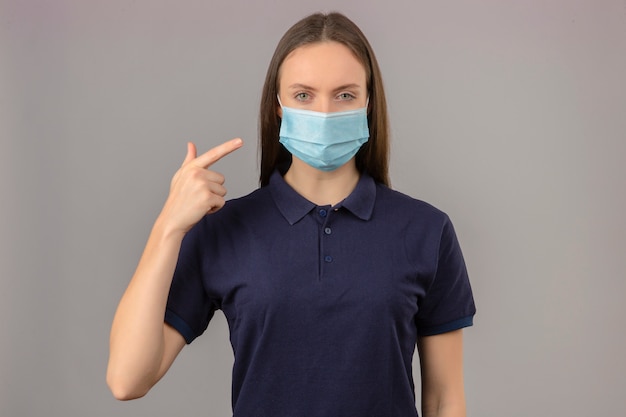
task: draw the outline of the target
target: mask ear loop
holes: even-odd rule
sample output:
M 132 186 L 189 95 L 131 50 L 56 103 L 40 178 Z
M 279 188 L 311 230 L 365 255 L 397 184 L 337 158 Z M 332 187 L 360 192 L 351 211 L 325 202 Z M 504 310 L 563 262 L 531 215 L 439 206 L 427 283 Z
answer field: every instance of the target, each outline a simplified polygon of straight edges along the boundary
M 280 107 L 280 111 L 277 110 L 277 114 L 281 120 L 282 123 L 282 113 L 284 110 L 284 108 L 280 99 L 280 98 L 279 94 L 276 94 L 276 97 L 278 101 Z

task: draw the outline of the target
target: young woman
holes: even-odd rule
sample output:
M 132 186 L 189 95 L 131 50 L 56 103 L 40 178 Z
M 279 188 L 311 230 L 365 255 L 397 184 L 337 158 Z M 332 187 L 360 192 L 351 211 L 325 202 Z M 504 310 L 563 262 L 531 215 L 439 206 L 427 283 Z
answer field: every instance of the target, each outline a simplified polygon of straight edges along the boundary
M 142 397 L 165 373 L 181 349 L 204 331 L 216 309 L 222 309 L 228 321 L 235 359 L 232 396 L 234 416 L 358 416 L 405 417 L 417 415 L 411 363 L 417 345 L 421 365 L 423 417 L 465 416 L 462 364 L 462 328 L 471 325 L 475 308 L 461 251 L 448 216 L 431 206 L 390 189 L 387 170 L 388 148 L 387 114 L 381 75 L 371 47 L 356 25 L 339 13 L 310 15 L 289 29 L 279 43 L 268 70 L 261 102 L 261 187 L 250 195 L 224 203 L 224 177 L 210 169 L 213 163 L 243 145 L 241 139 L 233 139 L 197 157 L 195 145 L 189 143 L 186 159 L 172 180 L 170 194 L 154 226 L 137 269 L 118 307 L 112 327 L 107 381 L 117 399 Z

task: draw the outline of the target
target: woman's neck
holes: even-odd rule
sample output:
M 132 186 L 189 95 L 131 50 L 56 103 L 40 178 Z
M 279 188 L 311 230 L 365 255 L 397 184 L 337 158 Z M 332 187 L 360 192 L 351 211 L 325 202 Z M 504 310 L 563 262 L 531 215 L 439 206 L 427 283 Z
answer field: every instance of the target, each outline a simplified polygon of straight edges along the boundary
M 318 170 L 312 167 L 295 157 L 293 157 L 292 163 L 289 169 L 284 176 L 285 181 L 297 192 L 305 198 L 319 206 L 325 205 L 329 205 L 333 206 L 344 200 L 355 188 L 359 179 L 359 174 L 356 168 L 354 158 L 334 171 L 327 172 Z

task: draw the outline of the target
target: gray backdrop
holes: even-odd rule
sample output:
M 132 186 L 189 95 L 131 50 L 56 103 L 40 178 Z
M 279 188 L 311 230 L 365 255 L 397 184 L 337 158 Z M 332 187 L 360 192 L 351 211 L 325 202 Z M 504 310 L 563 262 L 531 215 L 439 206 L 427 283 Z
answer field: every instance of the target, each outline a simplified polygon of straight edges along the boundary
M 387 1 L 369 5 L 362 1 L 247 1 L 160 1 L 0 0 L 0 240 L 0 416 L 230 416 L 230 369 L 232 361 L 225 319 L 218 314 L 203 337 L 185 349 L 165 378 L 143 399 L 127 403 L 115 402 L 105 384 L 109 328 L 116 305 L 133 272 L 151 226 L 167 194 L 170 179 L 184 157 L 186 140 L 195 140 L 201 152 L 236 135 L 246 139 L 245 147 L 216 165 L 226 176 L 231 197 L 246 194 L 257 186 L 257 107 L 266 67 L 278 39 L 291 24 L 311 11 L 340 9 L 362 27 L 376 51 L 386 80 L 393 134 L 392 179 L 395 188 L 436 205 L 451 215 L 466 255 L 478 308 L 474 327 L 466 330 L 466 385 L 470 416 L 623 416 L 626 375 L 624 317 L 626 234 L 624 183 L 626 171 L 626 0 L 486 1 Z

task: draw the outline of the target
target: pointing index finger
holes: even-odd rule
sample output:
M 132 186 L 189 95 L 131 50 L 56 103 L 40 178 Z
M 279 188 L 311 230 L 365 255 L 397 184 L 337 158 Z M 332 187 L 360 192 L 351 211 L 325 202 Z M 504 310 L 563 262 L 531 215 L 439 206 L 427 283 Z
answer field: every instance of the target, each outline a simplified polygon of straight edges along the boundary
M 207 168 L 215 163 L 225 156 L 234 151 L 238 149 L 243 145 L 243 141 L 239 138 L 235 138 L 215 147 L 211 149 L 205 153 L 197 157 L 194 162 L 195 165 Z

